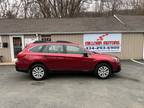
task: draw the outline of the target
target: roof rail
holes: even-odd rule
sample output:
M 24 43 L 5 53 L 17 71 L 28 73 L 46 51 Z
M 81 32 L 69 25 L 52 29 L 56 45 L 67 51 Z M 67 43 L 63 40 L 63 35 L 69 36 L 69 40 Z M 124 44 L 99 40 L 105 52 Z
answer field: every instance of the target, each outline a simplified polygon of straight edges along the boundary
M 32 43 L 46 43 L 48 41 L 39 40 L 34 42 Z
M 54 43 L 52 42 L 63 43 L 73 43 L 69 41 L 60 41 L 62 40 L 54 41 L 48 41 L 38 40 L 32 43 L 46 43 L 50 42 Z
M 55 42 L 66 43 L 73 43 L 69 41 L 65 41 L 59 40 Z

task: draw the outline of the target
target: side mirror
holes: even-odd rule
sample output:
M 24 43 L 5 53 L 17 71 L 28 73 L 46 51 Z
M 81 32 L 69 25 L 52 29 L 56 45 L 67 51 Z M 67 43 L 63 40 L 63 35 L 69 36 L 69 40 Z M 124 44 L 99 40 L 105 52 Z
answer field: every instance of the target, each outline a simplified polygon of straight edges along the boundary
M 84 55 L 83 53 L 84 57 L 88 57 L 88 53 L 84 53 Z

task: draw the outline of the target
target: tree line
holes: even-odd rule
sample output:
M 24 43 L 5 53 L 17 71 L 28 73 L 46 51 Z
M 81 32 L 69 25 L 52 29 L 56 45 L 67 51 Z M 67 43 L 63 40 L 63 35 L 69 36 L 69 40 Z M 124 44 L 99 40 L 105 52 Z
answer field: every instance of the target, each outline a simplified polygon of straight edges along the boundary
M 56 18 L 75 17 L 82 17 L 86 16 L 86 17 L 105 16 L 110 16 L 116 14 L 129 14 L 140 15 L 144 15 L 144 0 L 12 0 L 0 0 L 0 18 L 43 18 Z M 91 5 L 93 6 L 92 11 L 88 11 Z

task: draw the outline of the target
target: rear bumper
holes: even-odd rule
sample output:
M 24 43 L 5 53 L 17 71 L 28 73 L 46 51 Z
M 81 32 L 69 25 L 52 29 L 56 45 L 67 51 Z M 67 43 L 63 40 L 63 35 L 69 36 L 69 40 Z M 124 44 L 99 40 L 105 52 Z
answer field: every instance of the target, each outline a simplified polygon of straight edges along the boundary
M 18 61 L 14 64 L 16 64 L 15 67 L 16 71 L 21 72 L 28 73 L 29 71 L 30 70 L 26 67 L 28 67 L 26 63 L 25 65 L 25 63 L 21 61 Z
M 16 71 L 21 72 L 28 73 L 29 71 L 30 70 L 19 68 L 16 66 L 15 67 Z

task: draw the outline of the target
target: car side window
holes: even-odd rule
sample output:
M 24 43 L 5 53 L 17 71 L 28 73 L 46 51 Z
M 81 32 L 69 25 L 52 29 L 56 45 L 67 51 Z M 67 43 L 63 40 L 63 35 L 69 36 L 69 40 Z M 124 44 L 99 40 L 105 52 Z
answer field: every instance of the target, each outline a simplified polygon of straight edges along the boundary
M 40 45 L 42 46 L 36 46 L 30 49 L 31 52 L 41 52 L 44 46 Z
M 76 46 L 66 46 L 66 53 L 71 54 L 83 54 L 85 51 L 80 48 Z
M 63 53 L 64 52 L 63 45 L 49 45 L 45 47 L 42 52 L 47 53 Z

